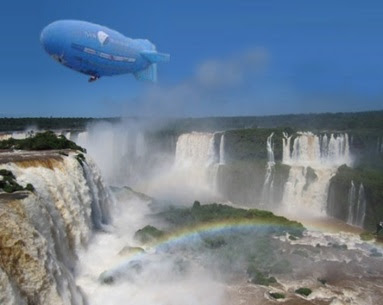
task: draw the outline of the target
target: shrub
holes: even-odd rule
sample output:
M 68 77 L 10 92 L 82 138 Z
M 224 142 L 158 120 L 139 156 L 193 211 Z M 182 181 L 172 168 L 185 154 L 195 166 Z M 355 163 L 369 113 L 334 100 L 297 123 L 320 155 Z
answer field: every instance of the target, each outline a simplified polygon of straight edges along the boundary
M 12 172 L 5 169 L 1 169 L 0 171 L 0 175 L 2 179 L 0 181 L 0 190 L 2 190 L 7 193 L 12 193 L 17 191 L 26 190 L 32 192 L 34 191 L 34 188 L 32 184 L 28 183 L 25 188 L 20 185 L 16 182 L 16 178 Z
M 135 233 L 134 238 L 138 240 L 143 243 L 145 243 L 150 242 L 163 236 L 164 234 L 164 232 L 152 226 L 148 225 L 143 228 L 139 230 Z
M 306 297 L 312 293 L 312 290 L 308 288 L 306 288 L 302 287 L 304 288 L 300 288 L 296 290 L 295 289 L 295 293 L 299 294 Z
M 78 150 L 86 153 L 86 150 L 75 143 L 67 139 L 63 135 L 57 136 L 53 131 L 47 131 L 45 132 L 37 133 L 33 136 L 22 139 L 15 139 L 11 138 L 6 140 L 0 141 L 0 149 L 9 149 L 32 150 L 42 150 L 63 149 L 67 149 Z
M 284 299 L 285 297 L 285 295 L 280 293 L 269 293 L 270 296 L 275 299 Z

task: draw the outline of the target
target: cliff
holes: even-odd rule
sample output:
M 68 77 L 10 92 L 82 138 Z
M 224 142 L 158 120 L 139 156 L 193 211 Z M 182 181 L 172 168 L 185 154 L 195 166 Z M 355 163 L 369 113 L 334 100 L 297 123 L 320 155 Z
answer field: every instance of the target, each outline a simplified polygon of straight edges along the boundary
M 18 183 L 23 186 L 30 182 L 34 187 L 33 191 L 18 191 L 11 193 L 0 192 L 0 303 L 5 305 L 12 304 L 86 304 L 83 295 L 73 280 L 73 272 L 76 262 L 78 249 L 87 245 L 93 228 L 98 229 L 105 228 L 108 222 L 108 211 L 111 200 L 98 171 L 93 162 L 86 157 L 82 163 L 78 159 L 78 152 L 66 150 L 57 151 L 0 153 L 0 168 L 12 172 Z

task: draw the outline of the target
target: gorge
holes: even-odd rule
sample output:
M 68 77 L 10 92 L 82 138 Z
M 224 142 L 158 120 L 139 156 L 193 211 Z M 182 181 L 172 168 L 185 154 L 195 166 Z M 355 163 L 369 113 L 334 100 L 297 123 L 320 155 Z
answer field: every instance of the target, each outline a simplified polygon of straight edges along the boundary
M 17 183 L 24 188 L 30 183 L 33 188 L 12 192 L 0 191 L 1 225 L 0 264 L 1 304 L 122 304 L 128 299 L 135 304 L 234 304 L 242 300 L 246 304 L 274 304 L 273 294 L 283 294 L 282 304 L 377 304 L 382 296 L 380 291 L 382 248 L 371 241 L 362 241 L 358 234 L 364 229 L 372 231 L 382 214 L 379 189 L 379 171 L 361 165 L 366 156 L 374 160 L 380 156 L 379 139 L 371 137 L 361 146 L 361 138 L 351 131 L 302 131 L 285 128 L 256 128 L 198 131 L 169 132 L 148 130 L 148 127 L 101 123 L 90 125 L 83 131 L 63 130 L 56 131 L 87 149 L 87 154 L 71 149 L 36 151 L 19 151 L 5 150 L 0 153 L 1 169 L 12 172 Z M 149 243 L 135 237 L 140 230 L 160 234 Z M 294 291 L 308 286 L 312 293 L 302 298 Z M 275 215 L 302 220 L 306 228 Z M 19 133 L 17 137 L 23 138 L 31 135 Z

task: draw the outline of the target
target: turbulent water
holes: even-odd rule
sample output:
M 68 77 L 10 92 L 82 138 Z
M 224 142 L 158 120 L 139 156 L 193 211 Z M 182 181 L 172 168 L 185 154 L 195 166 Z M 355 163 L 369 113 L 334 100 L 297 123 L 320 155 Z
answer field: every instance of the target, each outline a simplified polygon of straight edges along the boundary
M 348 224 L 360 227 L 363 227 L 366 211 L 366 200 L 365 196 L 364 187 L 362 183 L 360 183 L 358 191 L 356 191 L 356 188 L 353 181 L 351 181 L 351 184 L 349 192 L 348 200 L 349 208 L 347 222 Z
M 264 264 L 277 262 L 272 272 L 278 283 L 267 286 L 250 283 L 242 255 L 243 249 L 258 242 L 256 236 L 244 234 L 232 243 L 207 248 L 201 236 L 162 246 L 144 246 L 134 238 L 135 232 L 149 224 L 167 229 L 167 224 L 154 218 L 153 214 L 168 205 L 189 205 L 197 199 L 226 201 L 219 192 L 219 171 L 232 164 L 226 147 L 230 142 L 224 132 L 193 132 L 180 135 L 176 140 L 170 156 L 159 156 L 141 131 L 100 125 L 79 134 L 64 134 L 87 148 L 95 163 L 87 156 L 85 162 L 80 162 L 74 153 L 54 153 L 50 156 L 3 162 L 2 167 L 12 171 L 21 185 L 33 184 L 36 192 L 23 192 L 14 198 L 0 194 L 0 223 L 2 235 L 0 239 L 0 304 L 117 305 L 121 304 L 170 305 L 183 305 L 276 304 L 270 293 L 283 293 L 286 297 L 280 304 L 363 305 L 378 304 L 383 296 L 381 282 L 383 278 L 382 260 L 383 250 L 371 242 L 363 242 L 357 234 L 338 231 L 352 229 L 348 226 L 335 228 L 337 233 L 328 233 L 331 220 L 321 217 L 322 224 L 305 231 L 302 238 L 296 239 L 288 234 L 274 235 L 258 244 Z M 279 212 L 325 217 L 329 183 L 331 178 L 342 164 L 352 165 L 348 134 L 325 134 L 319 135 L 303 132 L 292 136 L 284 134 L 282 146 L 282 163 L 288 167 L 288 178 L 282 183 L 283 191 Z M 277 165 L 274 149 L 276 134 L 270 133 L 264 147 L 267 154 L 266 168 L 262 162 L 260 201 L 252 204 L 267 209 L 274 202 Z M 347 224 L 363 228 L 367 203 L 363 184 L 351 182 L 349 187 Z M 296 295 L 295 288 L 310 287 L 314 292 L 307 298 Z M 152 195 L 155 199 L 122 186 L 130 183 L 138 190 Z M 114 186 L 112 197 L 107 184 Z
M 282 202 L 286 210 L 292 212 L 298 210 L 305 212 L 321 214 L 326 214 L 328 190 L 331 177 L 335 174 L 339 166 L 345 164 L 350 165 L 352 161 L 350 152 L 348 134 L 329 135 L 325 134 L 320 136 L 307 132 L 302 132 L 291 142 L 291 137 L 284 133 L 283 148 L 283 163 L 291 167 L 288 180 L 285 185 Z
M 6 197 L 0 205 L 1 240 L 0 255 L 1 304 L 56 304 L 75 305 L 86 304 L 83 295 L 76 285 L 73 276 L 73 272 L 77 259 L 77 251 L 88 244 L 92 230 L 105 227 L 110 220 L 108 210 L 111 204 L 108 193 L 102 182 L 100 174 L 92 162 L 88 160 L 81 165 L 73 153 L 67 157 L 57 154 L 41 159 L 28 156 L 30 160 L 2 164 L 2 168 L 12 171 L 21 185 L 32 183 L 35 189 L 34 193 L 27 193 L 19 198 L 17 194 L 12 202 Z M 11 264 L 14 259 L 18 261 L 17 265 Z

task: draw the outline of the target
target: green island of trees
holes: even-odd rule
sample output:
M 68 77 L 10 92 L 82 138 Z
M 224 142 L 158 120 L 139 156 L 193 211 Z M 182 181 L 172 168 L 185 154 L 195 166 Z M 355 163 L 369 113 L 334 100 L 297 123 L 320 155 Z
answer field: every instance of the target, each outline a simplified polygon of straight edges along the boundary
M 35 191 L 33 185 L 29 183 L 24 187 L 20 185 L 16 182 L 16 178 L 12 172 L 8 170 L 4 169 L 0 169 L 0 191 L 3 191 L 7 193 L 12 193 L 18 191 L 26 190 L 31 192 Z
M 46 132 L 37 133 L 23 139 L 17 139 L 11 138 L 4 140 L 0 141 L 0 149 L 5 149 L 28 150 L 45 150 L 64 149 L 68 149 L 77 150 L 82 152 L 86 152 L 86 150 L 75 143 L 67 139 L 62 135 L 57 136 L 54 132 L 50 131 L 44 131 Z
M 209 265 L 215 264 L 219 269 L 229 273 L 239 273 L 248 277 L 249 281 L 254 284 L 267 286 L 278 282 L 271 274 L 281 274 L 291 272 L 291 266 L 288 260 L 280 256 L 276 250 L 276 240 L 271 236 L 291 235 L 298 239 L 302 236 L 305 229 L 302 224 L 276 215 L 268 211 L 253 209 L 248 210 L 215 203 L 203 205 L 196 200 L 191 207 L 177 207 L 171 206 L 153 214 L 153 221 L 163 223 L 165 228 L 159 229 L 151 225 L 146 226 L 136 232 L 135 236 L 137 240 L 144 244 L 165 245 L 168 240 L 182 232 L 197 232 L 193 242 L 188 242 L 181 247 L 185 251 L 191 251 L 199 255 L 203 253 L 208 253 L 208 257 L 202 262 Z M 208 229 L 216 223 L 221 225 L 217 226 L 223 230 Z M 208 228 L 200 230 L 201 226 Z M 241 248 L 241 254 L 236 250 Z

